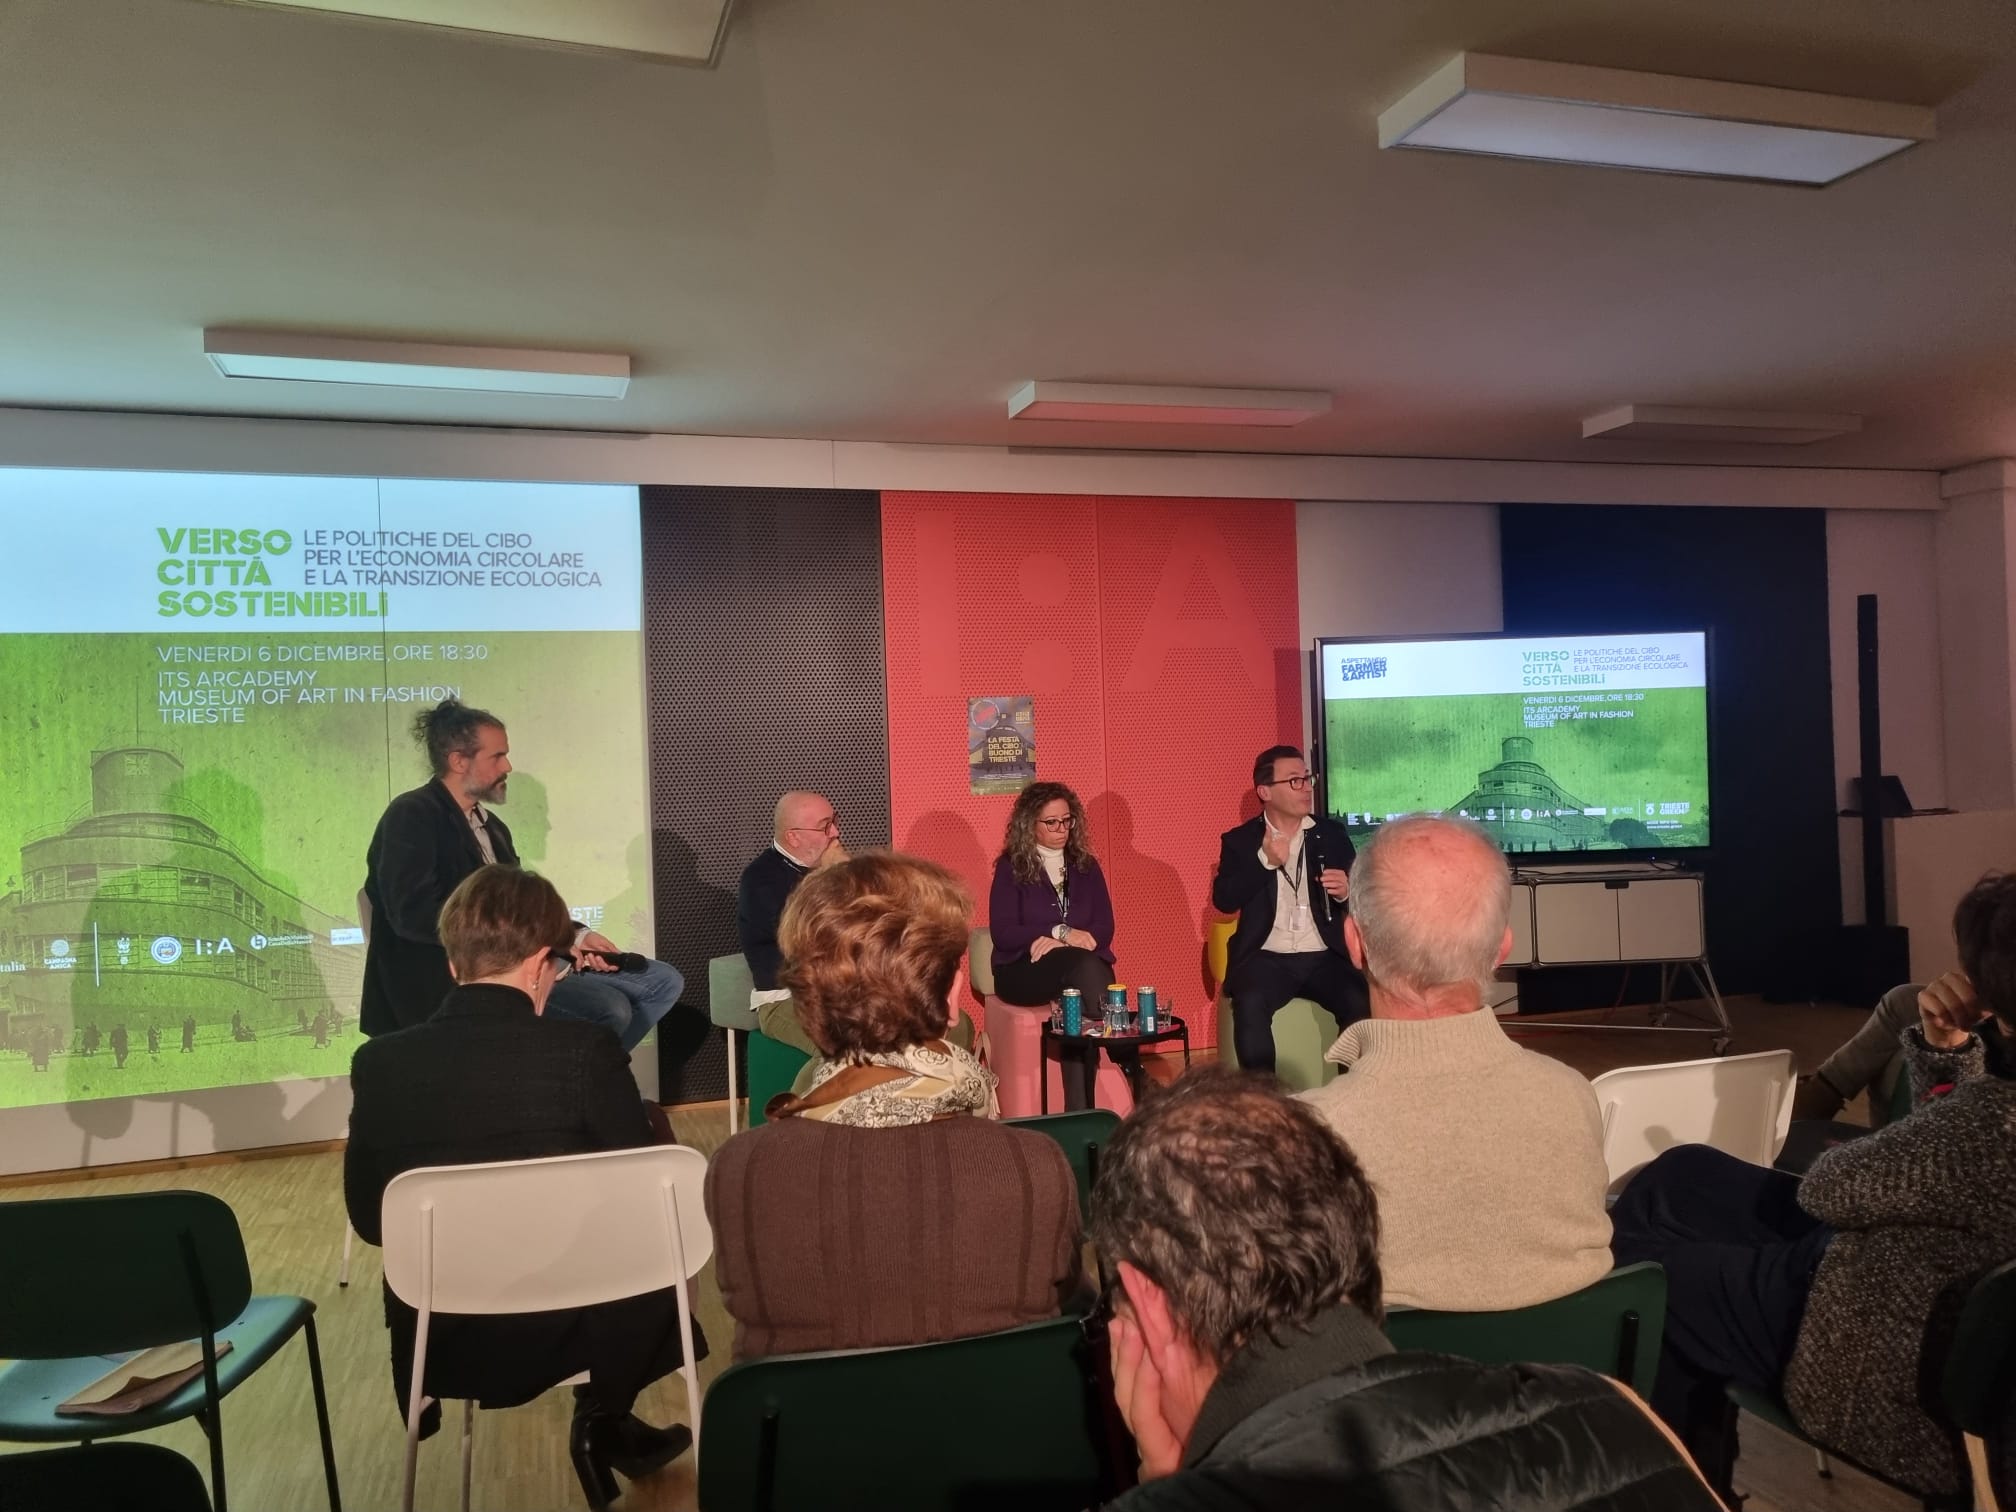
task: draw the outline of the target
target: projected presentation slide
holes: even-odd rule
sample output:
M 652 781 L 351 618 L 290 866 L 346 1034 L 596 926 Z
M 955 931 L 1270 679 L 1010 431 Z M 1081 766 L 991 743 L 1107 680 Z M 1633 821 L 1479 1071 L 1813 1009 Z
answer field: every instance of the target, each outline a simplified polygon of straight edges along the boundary
M 429 779 L 425 757 L 409 736 L 413 716 L 450 695 L 495 712 L 507 727 L 515 770 L 501 811 L 525 863 L 551 877 L 577 915 L 631 950 L 651 951 L 641 660 L 638 492 L 618 487 L 0 469 L 0 516 L 8 523 L 0 633 L 0 1108 L 346 1074 L 355 1044 L 365 937 L 359 902 L 369 837 L 390 797 Z
M 1358 837 L 1405 813 L 1454 813 L 1478 821 L 1509 852 L 1699 849 L 1709 843 L 1706 646 L 1703 632 L 1541 638 L 1459 638 L 1381 643 L 1325 642 L 1319 646 L 1327 808 Z

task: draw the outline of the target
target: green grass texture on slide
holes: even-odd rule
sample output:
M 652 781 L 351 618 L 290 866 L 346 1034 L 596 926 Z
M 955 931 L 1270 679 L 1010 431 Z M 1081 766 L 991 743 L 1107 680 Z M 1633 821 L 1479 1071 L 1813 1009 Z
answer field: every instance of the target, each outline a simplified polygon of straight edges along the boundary
M 1452 807 L 1477 787 L 1479 774 L 1503 761 L 1507 737 L 1523 737 L 1532 741 L 1532 758 L 1568 793 L 1592 805 L 1640 805 L 1648 801 L 1685 801 L 1702 813 L 1708 803 L 1705 688 L 1647 690 L 1624 698 L 1592 698 L 1582 690 L 1328 701 L 1325 708 L 1326 776 L 1331 791 L 1362 811 L 1403 813 Z M 1609 710 L 1614 717 L 1589 717 Z
M 148 1054 L 143 1033 L 136 1033 L 122 1069 L 108 1044 L 102 1042 L 93 1056 L 67 1051 L 50 1057 L 47 1071 L 37 1071 L 26 1053 L 0 1050 L 0 1108 L 95 1100 L 109 1097 L 162 1096 L 203 1089 L 296 1079 L 348 1075 L 351 1055 L 362 1041 L 352 1014 L 341 1031 L 318 1049 L 311 1035 L 288 1033 L 233 1043 L 228 1026 L 209 1026 L 199 1033 L 193 1052 L 181 1052 L 179 1032 L 164 1031 L 160 1053 Z
M 413 716 L 449 694 L 495 713 L 507 726 L 515 770 L 501 811 L 524 863 L 549 875 L 571 905 L 602 910 L 594 922 L 628 949 L 653 950 L 640 638 L 635 632 L 509 632 L 424 636 L 367 633 L 0 635 L 0 685 L 11 690 L 8 716 L 0 726 L 0 1023 L 0 1106 L 154 1093 L 347 1072 L 347 1053 L 296 1031 L 321 1008 L 355 1026 L 364 949 L 331 944 L 330 931 L 357 924 L 367 845 L 390 796 L 429 780 L 425 759 L 409 735 Z M 305 661 L 297 653 L 331 647 L 378 648 L 387 660 Z M 221 662 L 175 660 L 170 652 L 222 648 L 249 656 Z M 117 1068 L 108 1038 L 121 1021 L 131 1036 L 127 1064 Z M 198 1051 L 180 1052 L 183 1018 L 197 1021 Z M 151 943 L 180 941 L 179 959 L 149 958 Z M 77 1054 L 87 1023 L 102 1035 L 96 1055 Z M 144 1050 L 150 1020 L 163 1035 L 158 1061 Z M 257 935 L 314 937 L 253 947 Z M 291 675 L 244 686 L 246 673 Z M 232 1040 L 233 1015 L 255 1038 Z M 40 1050 L 49 1069 L 34 1071 L 29 1051 Z

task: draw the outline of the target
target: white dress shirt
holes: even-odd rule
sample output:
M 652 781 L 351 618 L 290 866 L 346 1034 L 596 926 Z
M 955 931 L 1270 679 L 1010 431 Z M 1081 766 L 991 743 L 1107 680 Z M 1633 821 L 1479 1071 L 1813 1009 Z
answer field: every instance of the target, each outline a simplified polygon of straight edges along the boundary
M 1276 874 L 1277 900 L 1273 926 L 1262 948 L 1275 953 L 1306 953 L 1329 948 L 1317 927 L 1310 904 L 1304 867 L 1306 832 L 1315 826 L 1313 816 L 1304 816 L 1299 827 L 1290 838 L 1286 865 L 1277 866 L 1267 854 L 1264 843 L 1260 850 L 1261 863 Z M 1263 823 L 1274 833 L 1272 821 L 1263 817 Z

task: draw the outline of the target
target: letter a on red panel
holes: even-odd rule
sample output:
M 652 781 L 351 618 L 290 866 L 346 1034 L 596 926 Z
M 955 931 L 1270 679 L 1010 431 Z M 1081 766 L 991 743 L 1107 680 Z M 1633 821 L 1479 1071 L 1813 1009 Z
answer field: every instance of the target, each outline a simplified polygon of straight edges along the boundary
M 1270 644 L 1253 611 L 1243 580 L 1228 558 L 1220 532 L 1210 523 L 1192 520 L 1178 527 L 1155 589 L 1153 603 L 1120 689 L 1126 692 L 1151 692 L 1160 685 L 1168 655 L 1187 648 L 1235 651 L 1254 692 L 1272 692 L 1274 684 Z M 1199 573 L 1210 583 L 1222 613 L 1201 619 L 1190 613 L 1188 586 Z

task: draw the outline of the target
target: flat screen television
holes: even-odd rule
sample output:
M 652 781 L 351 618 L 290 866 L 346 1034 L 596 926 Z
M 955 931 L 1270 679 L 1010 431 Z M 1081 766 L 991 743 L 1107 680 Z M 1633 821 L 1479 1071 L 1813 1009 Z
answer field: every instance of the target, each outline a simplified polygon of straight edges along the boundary
M 1591 859 L 1703 851 L 1711 838 L 1707 633 L 1696 630 L 1560 636 L 1473 635 L 1396 640 L 1322 639 L 1316 643 L 1314 675 L 1323 808 L 1360 840 L 1400 815 L 1419 812 L 1458 814 L 1479 822 L 1508 854 Z

